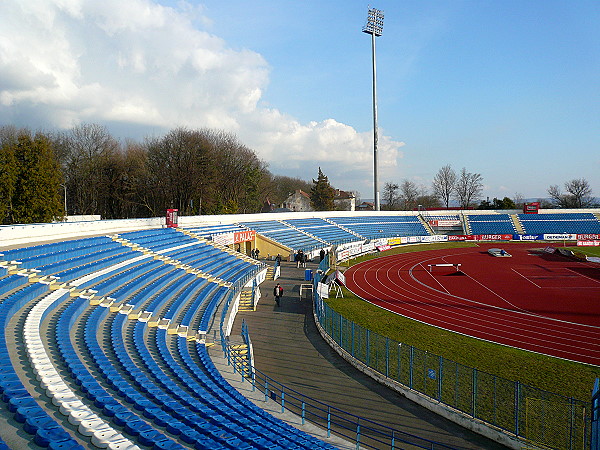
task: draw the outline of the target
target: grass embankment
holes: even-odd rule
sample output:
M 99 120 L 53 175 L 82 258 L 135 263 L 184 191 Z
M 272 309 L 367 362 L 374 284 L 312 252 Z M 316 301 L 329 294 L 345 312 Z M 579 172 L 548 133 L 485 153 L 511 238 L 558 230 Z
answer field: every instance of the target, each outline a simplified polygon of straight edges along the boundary
M 595 378 L 600 376 L 600 367 L 567 361 L 512 348 L 472 338 L 427 325 L 392 313 L 365 302 L 344 288 L 344 298 L 331 298 L 327 300 L 333 309 L 348 319 L 383 336 L 444 357 L 463 365 L 476 368 L 481 371 L 544 390 L 585 401 L 591 400 L 591 392 Z M 353 260 L 350 265 L 380 256 L 442 248 L 477 246 L 473 243 L 449 243 L 445 244 L 428 244 L 405 246 L 394 249 L 381 254 L 366 255 Z
M 574 252 L 582 253 L 589 256 L 600 257 L 600 246 L 596 247 L 589 247 L 578 246 L 574 247 L 566 247 L 570 250 Z

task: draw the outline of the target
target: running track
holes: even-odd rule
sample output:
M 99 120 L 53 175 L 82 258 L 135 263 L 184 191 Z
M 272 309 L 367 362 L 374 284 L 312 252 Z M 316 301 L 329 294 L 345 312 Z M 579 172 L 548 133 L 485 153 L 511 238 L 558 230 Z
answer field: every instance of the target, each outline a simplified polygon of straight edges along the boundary
M 531 251 L 534 246 L 530 244 L 485 244 L 475 247 L 425 251 L 377 258 L 351 267 L 345 273 L 347 287 L 361 298 L 395 313 L 441 328 L 488 341 L 552 356 L 600 366 L 600 265 Z M 512 258 L 496 258 L 487 254 L 487 248 L 500 247 L 512 254 Z M 430 272 L 427 265 L 437 263 L 461 263 L 461 273 L 453 268 L 435 268 Z

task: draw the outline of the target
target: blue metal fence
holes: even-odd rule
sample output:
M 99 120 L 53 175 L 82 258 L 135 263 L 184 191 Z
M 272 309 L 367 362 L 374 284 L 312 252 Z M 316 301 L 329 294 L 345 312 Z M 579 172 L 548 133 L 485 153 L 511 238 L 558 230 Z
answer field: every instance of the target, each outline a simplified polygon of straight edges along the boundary
M 516 436 L 523 441 L 557 449 L 588 449 L 590 444 L 590 402 L 563 396 L 489 374 L 378 334 L 347 319 L 333 309 L 319 297 L 316 285 L 329 268 L 325 260 L 315 276 L 315 314 L 321 326 L 333 341 L 354 358 L 380 374 L 404 387 L 425 395 L 436 402 L 441 403 L 468 416 L 485 422 Z

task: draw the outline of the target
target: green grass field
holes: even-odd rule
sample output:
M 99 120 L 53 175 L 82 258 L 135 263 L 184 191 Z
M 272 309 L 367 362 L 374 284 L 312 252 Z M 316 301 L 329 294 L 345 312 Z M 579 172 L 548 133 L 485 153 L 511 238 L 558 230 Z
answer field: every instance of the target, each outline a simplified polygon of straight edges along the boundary
M 600 257 L 600 246 L 598 247 L 567 247 L 574 252 L 578 252 L 590 256 Z
M 344 289 L 344 298 L 331 298 L 327 300 L 333 309 L 348 319 L 377 333 L 403 343 L 408 344 L 481 371 L 551 392 L 585 401 L 591 400 L 591 393 L 595 378 L 600 376 L 600 367 L 576 363 L 495 344 L 439 329 L 392 313 L 365 302 Z M 382 256 L 417 251 L 430 250 L 440 248 L 477 246 L 475 243 L 459 242 L 455 243 L 425 244 L 404 246 L 385 252 Z M 380 253 L 360 257 L 342 265 L 347 266 L 380 256 Z

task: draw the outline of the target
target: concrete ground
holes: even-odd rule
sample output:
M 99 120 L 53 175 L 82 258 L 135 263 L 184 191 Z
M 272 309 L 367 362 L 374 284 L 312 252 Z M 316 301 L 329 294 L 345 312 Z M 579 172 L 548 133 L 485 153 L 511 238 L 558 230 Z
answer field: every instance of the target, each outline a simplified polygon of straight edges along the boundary
M 232 339 L 240 335 L 242 319 L 247 323 L 252 342 L 256 369 L 284 385 L 321 402 L 401 431 L 406 432 L 459 449 L 501 449 L 505 447 L 467 430 L 408 400 L 403 396 L 380 384 L 356 369 L 344 360 L 322 339 L 314 323 L 310 298 L 299 296 L 299 288 L 304 282 L 305 269 L 296 267 L 295 263 L 282 262 L 281 277 L 277 280 L 285 290 L 280 306 L 276 306 L 272 292 L 276 281 L 268 280 L 261 285 L 262 296 L 255 312 L 239 312 L 232 331 Z M 237 387 L 246 395 L 251 391 L 249 382 L 242 383 L 240 374 L 225 373 L 224 375 L 237 383 Z M 217 360 L 223 356 L 219 346 L 214 346 L 211 355 Z M 258 405 L 265 406 L 264 394 L 258 393 Z M 281 414 L 279 405 L 271 405 L 274 415 Z M 342 448 L 349 446 L 342 441 L 330 442 Z M 307 268 L 315 270 L 317 265 L 309 263 Z M 226 368 L 221 361 L 221 369 Z

